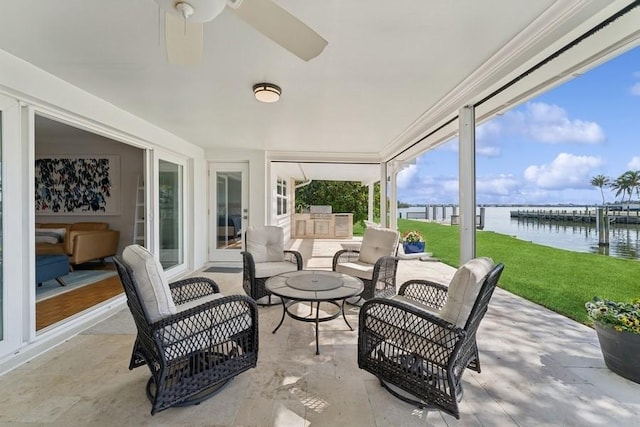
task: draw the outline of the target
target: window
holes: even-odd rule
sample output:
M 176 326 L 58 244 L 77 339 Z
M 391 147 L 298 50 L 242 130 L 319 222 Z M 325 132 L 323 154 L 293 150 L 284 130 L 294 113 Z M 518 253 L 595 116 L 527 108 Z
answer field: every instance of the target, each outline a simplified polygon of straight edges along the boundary
M 287 214 L 288 210 L 287 205 L 288 207 L 288 199 L 287 182 L 281 178 L 277 178 L 277 215 L 279 216 Z
M 159 160 L 159 214 L 160 260 L 162 265 L 165 270 L 171 267 L 182 264 L 184 260 L 183 217 L 183 166 L 163 160 Z

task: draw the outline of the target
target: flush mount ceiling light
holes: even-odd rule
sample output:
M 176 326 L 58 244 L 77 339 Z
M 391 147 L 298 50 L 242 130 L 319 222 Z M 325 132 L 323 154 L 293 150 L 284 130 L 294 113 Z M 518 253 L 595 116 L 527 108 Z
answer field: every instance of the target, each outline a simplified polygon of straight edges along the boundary
M 260 83 L 253 86 L 253 91 L 255 96 L 257 100 L 262 102 L 269 103 L 277 102 L 280 98 L 282 92 L 280 87 L 276 85 L 268 83 Z

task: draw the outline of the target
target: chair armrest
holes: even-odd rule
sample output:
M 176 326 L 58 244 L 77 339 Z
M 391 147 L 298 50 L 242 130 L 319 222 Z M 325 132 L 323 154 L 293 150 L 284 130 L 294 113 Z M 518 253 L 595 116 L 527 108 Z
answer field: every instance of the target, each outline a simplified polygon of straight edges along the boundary
M 358 259 L 360 251 L 352 249 L 343 249 L 335 253 L 333 257 L 332 266 L 333 271 L 335 271 L 337 264 L 341 263 L 352 262 Z
M 258 335 L 258 315 L 257 304 L 250 297 L 242 295 L 231 295 L 206 302 L 200 305 L 164 318 L 151 325 L 151 334 L 161 348 L 171 347 L 171 358 L 175 359 L 184 356 L 188 356 L 194 352 L 205 349 L 211 349 L 217 344 L 227 342 L 236 335 L 248 333 L 254 336 L 253 342 L 257 343 Z M 189 337 L 199 338 L 190 342 Z
M 410 280 L 402 284 L 398 292 L 398 294 L 439 310 L 443 307 L 447 299 L 448 293 L 448 287 L 442 284 L 436 282 L 425 280 Z
M 291 262 L 297 264 L 297 270 L 302 270 L 304 265 L 303 262 L 303 258 L 301 253 L 297 251 L 291 250 L 285 250 L 284 252 L 286 261 Z
M 243 258 L 243 287 L 245 291 L 249 295 L 253 295 L 252 291 L 255 284 L 255 262 L 251 253 L 242 250 L 241 254 Z
M 383 256 L 378 259 L 374 266 L 373 278 L 377 276 L 380 279 L 395 276 L 397 270 L 397 266 L 399 258 L 395 256 Z
M 65 239 L 65 248 L 71 256 L 70 262 L 73 264 L 78 264 L 115 255 L 117 252 L 119 237 L 119 231 L 115 230 L 76 230 L 69 232 L 68 239 Z
M 445 366 L 449 364 L 459 347 L 458 345 L 467 335 L 465 330 L 431 313 L 400 301 L 383 298 L 374 298 L 365 302 L 360 309 L 359 318 L 359 345 L 364 345 L 368 335 L 369 345 L 383 341 L 387 342 L 397 350 L 417 354 L 423 359 Z
M 196 277 L 194 278 L 189 278 L 177 281 L 169 284 L 170 289 L 174 303 L 178 305 L 201 297 L 215 293 L 219 293 L 219 287 L 213 280 L 203 277 Z

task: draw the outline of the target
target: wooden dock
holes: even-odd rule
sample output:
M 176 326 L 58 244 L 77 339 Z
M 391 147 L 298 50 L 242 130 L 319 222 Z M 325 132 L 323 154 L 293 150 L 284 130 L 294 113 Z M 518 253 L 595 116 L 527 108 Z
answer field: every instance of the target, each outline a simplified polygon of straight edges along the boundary
M 537 210 L 522 210 L 510 211 L 510 217 L 525 220 L 533 220 L 555 222 L 584 223 L 596 223 L 597 213 L 595 210 L 575 210 L 571 211 L 564 209 L 550 210 L 539 209 Z M 627 224 L 640 224 L 640 211 L 634 210 L 611 210 L 606 213 L 610 223 Z

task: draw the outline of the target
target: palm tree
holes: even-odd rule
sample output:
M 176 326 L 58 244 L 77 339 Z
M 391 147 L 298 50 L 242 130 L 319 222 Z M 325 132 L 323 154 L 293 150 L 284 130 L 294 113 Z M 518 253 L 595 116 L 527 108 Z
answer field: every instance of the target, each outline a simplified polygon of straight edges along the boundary
M 624 197 L 628 190 L 629 186 L 629 182 L 625 171 L 625 173 L 616 178 L 609 186 L 616 191 L 615 195 L 616 197 L 622 194 L 621 202 L 624 202 Z
M 640 187 L 640 174 L 636 171 L 626 171 L 621 175 L 617 178 L 614 181 L 610 186 L 616 190 L 616 197 L 622 193 L 622 197 L 621 201 L 624 202 L 624 198 L 625 194 L 628 194 L 630 203 L 631 197 L 634 191 L 638 192 L 638 187 Z
M 628 177 L 631 189 L 630 193 L 630 197 L 629 201 L 631 201 L 631 194 L 635 190 L 636 194 L 640 200 L 640 171 L 635 170 L 637 171 L 630 171 L 626 172 L 628 175 Z
M 603 191 L 603 187 L 611 185 L 610 184 L 610 179 L 607 177 L 601 174 L 592 177 L 591 181 L 591 185 L 598 187 L 600 190 L 602 198 L 602 204 L 604 205 L 605 203 L 605 199 Z

